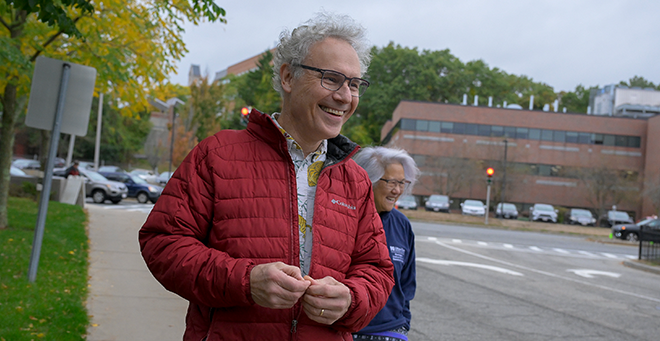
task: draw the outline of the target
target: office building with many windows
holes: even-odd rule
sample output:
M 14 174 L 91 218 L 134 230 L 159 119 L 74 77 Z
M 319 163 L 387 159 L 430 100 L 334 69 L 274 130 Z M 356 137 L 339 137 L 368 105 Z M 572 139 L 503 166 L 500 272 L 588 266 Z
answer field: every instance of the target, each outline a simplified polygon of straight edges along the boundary
M 486 167 L 493 167 L 496 171 L 491 189 L 491 206 L 500 201 L 513 202 L 523 211 L 535 203 L 545 203 L 568 208 L 586 208 L 596 211 L 616 207 L 640 218 L 658 211 L 647 194 L 649 188 L 660 185 L 660 116 L 640 118 L 603 116 L 425 102 L 401 101 L 381 131 L 382 144 L 401 147 L 413 155 L 423 173 L 412 194 L 423 198 L 432 194 L 449 194 L 454 200 L 455 207 L 462 199 L 486 199 Z

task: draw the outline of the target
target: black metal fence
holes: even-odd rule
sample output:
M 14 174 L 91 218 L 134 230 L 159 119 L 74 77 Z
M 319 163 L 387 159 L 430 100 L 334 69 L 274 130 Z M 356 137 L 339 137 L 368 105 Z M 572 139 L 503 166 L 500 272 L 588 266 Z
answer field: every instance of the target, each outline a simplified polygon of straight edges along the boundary
M 639 244 L 639 253 L 638 260 L 660 260 L 660 230 L 656 229 L 646 228 L 643 225 L 640 229 Z

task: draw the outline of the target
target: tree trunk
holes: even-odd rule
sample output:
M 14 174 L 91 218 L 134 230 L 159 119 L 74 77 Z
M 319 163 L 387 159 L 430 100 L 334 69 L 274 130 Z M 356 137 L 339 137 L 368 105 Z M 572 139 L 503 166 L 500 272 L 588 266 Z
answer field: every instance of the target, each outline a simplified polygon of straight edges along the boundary
M 10 82 L 5 88 L 3 96 L 3 103 L 2 126 L 0 132 L 0 229 L 8 228 L 8 217 L 7 206 L 10 176 L 9 170 L 13 153 L 14 137 L 14 128 L 19 112 L 16 107 L 17 99 L 17 90 L 16 85 Z

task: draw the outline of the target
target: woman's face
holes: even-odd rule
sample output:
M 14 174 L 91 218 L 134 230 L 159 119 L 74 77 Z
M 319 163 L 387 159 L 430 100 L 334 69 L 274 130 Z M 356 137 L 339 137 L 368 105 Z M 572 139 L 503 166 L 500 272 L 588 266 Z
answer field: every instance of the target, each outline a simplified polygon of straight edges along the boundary
M 373 186 L 374 197 L 376 208 L 379 213 L 391 211 L 394 207 L 397 200 L 403 192 L 404 189 L 399 186 L 396 182 L 388 184 L 387 182 L 380 180 L 375 182 Z M 386 166 L 384 174 L 381 179 L 388 180 L 405 181 L 405 173 L 402 164 L 398 163 L 393 163 Z M 389 185 L 394 183 L 394 186 Z

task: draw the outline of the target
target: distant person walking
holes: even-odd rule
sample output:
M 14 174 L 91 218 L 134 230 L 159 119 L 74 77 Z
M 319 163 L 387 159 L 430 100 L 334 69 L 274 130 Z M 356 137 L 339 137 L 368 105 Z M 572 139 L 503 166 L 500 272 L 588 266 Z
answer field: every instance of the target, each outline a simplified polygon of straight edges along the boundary
M 79 163 L 78 161 L 74 161 L 72 165 L 65 170 L 65 177 L 67 178 L 70 176 L 68 175 L 79 176 L 80 174 L 80 173 L 78 169 Z

